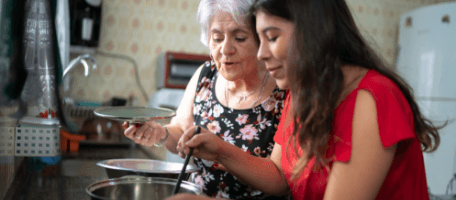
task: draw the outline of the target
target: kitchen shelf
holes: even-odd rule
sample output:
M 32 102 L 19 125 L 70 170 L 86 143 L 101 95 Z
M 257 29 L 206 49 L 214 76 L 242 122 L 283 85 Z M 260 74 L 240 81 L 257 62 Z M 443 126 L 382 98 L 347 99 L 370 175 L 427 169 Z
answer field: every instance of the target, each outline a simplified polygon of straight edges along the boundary
M 81 46 L 71 45 L 70 48 L 70 54 L 95 54 L 96 52 L 96 47 L 89 47 Z

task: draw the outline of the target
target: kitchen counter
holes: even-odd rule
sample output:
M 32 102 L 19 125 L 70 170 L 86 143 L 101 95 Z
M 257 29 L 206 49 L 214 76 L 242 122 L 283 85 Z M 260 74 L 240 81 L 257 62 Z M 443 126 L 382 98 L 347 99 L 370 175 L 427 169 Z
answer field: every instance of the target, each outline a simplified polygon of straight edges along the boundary
M 38 163 L 36 158 L 26 157 L 20 165 L 13 181 L 5 196 L 4 200 L 64 200 L 89 200 L 90 197 L 85 190 L 87 186 L 95 182 L 108 179 L 107 174 L 103 168 L 96 166 L 96 163 L 102 160 L 124 158 L 151 159 L 156 159 L 160 160 L 163 158 L 154 154 L 145 147 L 138 145 L 124 146 L 101 146 L 81 145 L 78 152 L 74 154 L 63 154 L 60 161 L 57 164 L 44 166 L 40 163 Z M 449 195 L 430 196 L 430 200 L 455 200 L 456 197 Z M 164 151 L 161 149 L 153 149 L 154 153 Z
M 52 165 L 47 165 L 38 158 L 28 157 L 24 158 L 9 189 L 6 194 L 4 200 L 31 200 L 35 199 L 58 200 L 81 200 L 90 199 L 90 196 L 86 193 L 85 188 L 90 184 L 99 181 L 104 180 L 108 178 L 104 168 L 96 166 L 96 163 L 102 160 L 124 158 L 151 159 L 156 159 L 152 153 L 138 145 L 118 146 L 85 146 L 81 145 L 79 149 L 78 153 L 68 154 L 62 154 L 59 163 Z

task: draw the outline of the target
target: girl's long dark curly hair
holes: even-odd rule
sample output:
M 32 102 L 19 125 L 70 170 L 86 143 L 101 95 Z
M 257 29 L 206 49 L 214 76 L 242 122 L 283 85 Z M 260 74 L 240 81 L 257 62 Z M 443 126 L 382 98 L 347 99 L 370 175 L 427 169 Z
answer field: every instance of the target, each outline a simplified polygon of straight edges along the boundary
M 292 120 L 295 128 L 292 138 L 289 139 L 288 143 L 296 144 L 296 134 L 302 149 L 310 149 L 308 157 L 300 158 L 293 172 L 293 177 L 297 177 L 306 165 L 306 161 L 315 156 L 316 166 L 326 166 L 330 160 L 325 153 L 330 137 L 334 112 L 343 89 L 344 78 L 341 69 L 342 65 L 352 65 L 375 70 L 395 82 L 407 100 L 413 113 L 416 135 L 422 145 L 422 151 L 431 152 L 437 148 L 440 142 L 438 131 L 439 127 L 434 126 L 431 122 L 422 115 L 412 93 L 411 87 L 391 69 L 387 67 L 377 54 L 366 43 L 358 30 L 348 6 L 344 0 L 256 0 L 251 10 L 252 16 L 258 11 L 262 11 L 268 14 L 280 17 L 294 23 L 295 41 L 291 42 L 292 46 L 289 52 L 288 82 L 293 84 L 289 85 L 292 98 L 291 102 Z M 254 18 L 252 17 L 253 24 L 255 24 Z

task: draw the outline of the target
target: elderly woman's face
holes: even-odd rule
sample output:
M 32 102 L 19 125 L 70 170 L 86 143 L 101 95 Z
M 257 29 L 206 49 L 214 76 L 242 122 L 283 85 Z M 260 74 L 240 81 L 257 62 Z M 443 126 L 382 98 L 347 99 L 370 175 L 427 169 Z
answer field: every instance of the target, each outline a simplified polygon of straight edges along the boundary
M 287 62 L 288 54 L 290 46 L 290 42 L 294 34 L 294 24 L 282 18 L 275 16 L 269 15 L 261 11 L 259 11 L 256 16 L 256 29 L 260 39 L 260 46 L 258 52 L 258 59 L 264 61 L 267 69 L 272 77 L 275 79 L 278 86 L 283 89 L 287 89 L 289 85 L 286 72 L 288 67 Z
M 231 14 L 224 12 L 217 12 L 210 23 L 209 44 L 210 51 L 216 64 L 218 70 L 225 79 L 232 81 L 240 79 L 254 70 L 258 70 L 258 66 L 259 62 L 256 57 L 258 49 L 258 45 L 253 35 L 252 31 L 248 26 L 239 24 L 234 20 Z

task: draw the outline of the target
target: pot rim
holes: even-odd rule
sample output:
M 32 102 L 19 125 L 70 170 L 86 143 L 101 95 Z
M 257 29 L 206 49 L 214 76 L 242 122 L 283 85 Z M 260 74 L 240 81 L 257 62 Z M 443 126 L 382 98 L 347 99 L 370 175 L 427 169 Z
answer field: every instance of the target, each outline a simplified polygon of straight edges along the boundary
M 125 176 L 125 177 L 109 179 L 95 182 L 86 187 L 86 193 L 90 196 L 99 199 L 107 200 L 111 200 L 111 198 L 103 197 L 93 194 L 92 192 L 96 190 L 107 186 L 124 184 L 137 183 L 159 183 L 171 185 L 176 185 L 177 181 L 177 179 L 166 178 L 158 177 L 151 177 L 131 176 Z M 180 186 L 181 188 L 185 188 L 189 190 L 194 191 L 196 195 L 201 195 L 203 190 L 194 183 L 187 181 L 182 181 L 182 182 Z

